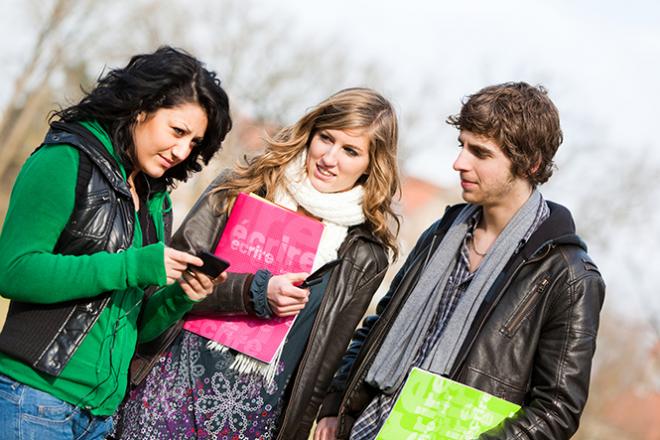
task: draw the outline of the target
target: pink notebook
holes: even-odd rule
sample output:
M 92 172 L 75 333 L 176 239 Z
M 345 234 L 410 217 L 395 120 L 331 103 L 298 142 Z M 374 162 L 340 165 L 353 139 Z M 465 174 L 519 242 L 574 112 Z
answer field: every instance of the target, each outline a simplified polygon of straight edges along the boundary
M 229 216 L 225 229 L 214 253 L 230 262 L 229 272 L 240 273 L 254 273 L 259 269 L 269 269 L 274 275 L 293 272 L 311 272 L 313 263 L 324 226 L 321 222 L 281 207 L 252 194 L 240 193 Z M 184 327 L 187 330 L 215 341 L 266 363 L 270 362 L 284 341 L 288 332 L 293 324 L 295 317 L 264 319 L 247 316 L 223 316 L 213 317 L 188 315 Z

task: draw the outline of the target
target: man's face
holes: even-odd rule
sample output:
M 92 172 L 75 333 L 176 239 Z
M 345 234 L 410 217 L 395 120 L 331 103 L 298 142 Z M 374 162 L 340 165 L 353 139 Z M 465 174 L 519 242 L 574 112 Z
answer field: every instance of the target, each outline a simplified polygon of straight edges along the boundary
M 460 175 L 463 198 L 466 202 L 488 207 L 508 204 L 509 200 L 523 194 L 529 194 L 530 186 L 527 180 L 514 176 L 511 171 L 512 167 L 512 162 L 505 154 L 494 139 L 476 134 L 466 130 L 461 130 L 458 140 L 461 149 L 453 167 Z

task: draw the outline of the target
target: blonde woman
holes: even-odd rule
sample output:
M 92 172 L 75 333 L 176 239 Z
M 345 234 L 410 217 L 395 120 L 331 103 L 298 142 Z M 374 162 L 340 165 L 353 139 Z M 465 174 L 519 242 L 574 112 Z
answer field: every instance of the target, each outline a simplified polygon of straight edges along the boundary
M 314 270 L 332 261 L 339 262 L 322 271 L 322 282 L 308 289 L 295 287 L 309 274 L 286 274 L 274 276 L 264 269 L 254 274 L 230 274 L 227 282 L 218 285 L 212 295 L 195 307 L 192 312 L 251 314 L 262 317 L 298 315 L 282 351 L 274 380 L 270 382 L 258 373 L 240 373 L 230 367 L 238 353 L 231 350 L 222 352 L 206 349 L 206 339 L 176 327 L 153 345 L 142 347 L 142 356 L 134 363 L 138 385 L 131 394 L 120 415 L 122 438 L 195 438 L 306 439 L 321 401 L 356 326 L 388 268 L 388 253 L 394 258 L 398 252 L 391 225 L 399 225 L 390 205 L 399 188 L 396 154 L 397 146 L 397 119 L 391 103 L 371 89 L 354 88 L 337 92 L 312 109 L 294 124 L 281 130 L 268 144 L 267 152 L 229 174 L 219 176 L 202 196 L 175 235 L 172 246 L 188 252 L 211 248 L 221 235 L 233 202 L 239 192 L 255 192 L 269 200 L 323 221 L 325 228 L 314 264 Z

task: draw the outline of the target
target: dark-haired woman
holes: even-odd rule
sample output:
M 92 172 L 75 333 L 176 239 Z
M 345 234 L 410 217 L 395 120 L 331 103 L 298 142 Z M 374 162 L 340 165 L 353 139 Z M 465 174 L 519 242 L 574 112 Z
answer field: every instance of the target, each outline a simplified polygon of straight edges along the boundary
M 228 99 L 216 76 L 192 56 L 166 46 L 150 54 L 134 56 L 125 67 L 109 71 L 79 103 L 55 113 L 43 144 L 26 161 L 15 183 L 0 240 L 0 294 L 12 300 L 0 342 L 0 439 L 28 438 L 32 439 L 103 438 L 111 428 L 112 416 L 125 394 L 129 363 L 137 341 L 152 340 L 212 291 L 215 282 L 193 269 L 203 262 L 193 255 L 164 246 L 171 225 L 171 207 L 167 189 L 176 181 L 182 181 L 211 159 L 231 127 Z M 145 289 L 150 286 L 167 286 L 153 292 L 146 298 Z

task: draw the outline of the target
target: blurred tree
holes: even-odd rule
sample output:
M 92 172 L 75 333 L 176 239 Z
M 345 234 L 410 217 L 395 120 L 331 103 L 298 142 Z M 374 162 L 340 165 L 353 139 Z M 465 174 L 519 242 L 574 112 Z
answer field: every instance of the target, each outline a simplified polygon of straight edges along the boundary
M 0 226 L 4 219 L 11 187 L 24 160 L 39 143 L 47 130 L 46 119 L 51 110 L 80 100 L 82 90 L 93 86 L 94 80 L 108 67 L 124 65 L 132 54 L 151 51 L 163 44 L 184 48 L 205 61 L 210 68 L 217 71 L 230 97 L 235 124 L 223 147 L 222 153 L 204 170 L 174 192 L 175 211 L 178 221 L 220 168 L 229 167 L 244 154 L 254 154 L 260 145 L 259 139 L 267 130 L 274 131 L 279 124 L 291 122 L 309 107 L 331 93 L 345 87 L 359 85 L 378 87 L 380 82 L 375 67 L 366 60 L 352 60 L 345 53 L 345 47 L 335 41 L 301 33 L 284 14 L 255 4 L 252 0 L 200 0 L 193 3 L 180 0 L 119 0 L 112 2 L 96 2 L 92 0 L 74 0 L 27 1 L 7 0 L 12 3 L 2 19 L 20 21 L 18 28 L 32 30 L 27 39 L 17 39 L 22 48 L 3 61 L 12 68 L 4 71 L 4 80 L 12 84 L 0 103 Z M 6 302 L 0 298 L 0 328 L 4 321 Z
M 653 270 L 660 262 L 657 245 L 660 241 L 660 229 L 655 226 L 660 223 L 660 213 L 657 209 L 657 202 L 660 198 L 660 188 L 657 184 L 660 173 L 660 162 L 654 159 L 656 153 L 651 148 L 638 152 L 618 150 L 614 148 L 605 149 L 601 144 L 584 143 L 572 145 L 571 156 L 564 156 L 559 163 L 558 178 L 552 178 L 550 185 L 552 190 L 570 203 L 580 236 L 589 244 L 591 252 L 604 275 L 608 288 L 608 299 L 611 292 L 626 300 L 622 302 L 614 296 L 610 297 L 621 313 L 644 321 L 647 329 L 660 341 L 660 298 L 657 294 L 657 277 Z
M 25 158 L 35 148 L 45 131 L 45 115 L 54 108 L 54 101 L 62 101 L 65 94 L 71 90 L 70 86 L 74 81 L 76 86 L 86 84 L 88 79 L 84 74 L 85 60 L 77 57 L 83 47 L 93 41 L 100 30 L 96 27 L 83 25 L 95 12 L 95 1 L 54 0 L 49 2 L 28 2 L 22 5 L 31 11 L 30 20 L 25 27 L 29 29 L 35 29 L 34 38 L 27 50 L 22 51 L 23 59 L 18 61 L 22 65 L 16 71 L 11 90 L 0 114 L 0 180 L 3 188 L 10 188 L 18 169 Z M 9 191 L 2 190 L 0 194 L 0 217 L 4 218 Z
M 378 86 L 377 70 L 366 60 L 352 60 L 345 55 L 345 49 L 334 41 L 300 33 L 283 13 L 270 10 L 249 0 L 205 0 L 192 3 L 181 0 L 120 0 L 110 3 L 87 0 L 52 0 L 48 2 L 15 3 L 28 16 L 25 28 L 34 29 L 35 36 L 19 59 L 10 60 L 21 67 L 15 70 L 14 85 L 2 107 L 0 125 L 0 181 L 0 218 L 4 219 L 8 195 L 17 171 L 27 155 L 35 148 L 46 130 L 45 118 L 58 102 L 62 107 L 81 98 L 79 87 L 89 87 L 106 66 L 122 65 L 134 53 L 150 51 L 163 44 L 184 48 L 205 61 L 210 68 L 217 71 L 231 99 L 236 127 L 225 142 L 222 154 L 206 171 L 181 188 L 176 201 L 187 206 L 222 167 L 229 166 L 246 153 L 241 135 L 264 131 L 263 126 L 274 128 L 279 124 L 292 121 L 306 109 L 327 95 L 341 88 L 354 85 Z

